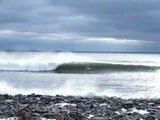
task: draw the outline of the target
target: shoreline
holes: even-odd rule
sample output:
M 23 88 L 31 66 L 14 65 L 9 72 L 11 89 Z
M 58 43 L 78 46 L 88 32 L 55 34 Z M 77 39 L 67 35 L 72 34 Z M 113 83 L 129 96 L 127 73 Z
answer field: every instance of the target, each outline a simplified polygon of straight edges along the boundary
M 88 119 L 95 120 L 141 120 L 151 120 L 160 119 L 160 99 L 155 98 L 151 99 L 125 99 L 114 97 L 102 97 L 94 96 L 90 97 L 74 96 L 66 96 L 58 95 L 54 96 L 46 95 L 38 95 L 34 94 L 26 95 L 16 95 L 0 94 L 0 120 L 3 119 L 11 118 L 16 117 L 16 118 L 21 120 L 25 120 L 29 119 L 30 120 L 34 119 L 39 120 L 43 119 L 70 120 L 90 120 Z

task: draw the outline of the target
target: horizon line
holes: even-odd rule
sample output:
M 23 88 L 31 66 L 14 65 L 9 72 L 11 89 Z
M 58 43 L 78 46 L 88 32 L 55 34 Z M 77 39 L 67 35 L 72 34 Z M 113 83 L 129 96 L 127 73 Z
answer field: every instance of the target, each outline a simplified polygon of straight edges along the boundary
M 148 54 L 150 53 L 155 54 L 159 54 L 160 52 L 152 52 L 148 51 L 142 52 L 143 51 L 136 52 L 132 51 L 128 52 L 120 51 L 70 51 L 56 50 L 0 50 L 1 51 L 5 51 L 12 52 L 10 51 L 21 52 L 69 52 L 82 53 L 147 53 L 145 54 L 149 53 Z

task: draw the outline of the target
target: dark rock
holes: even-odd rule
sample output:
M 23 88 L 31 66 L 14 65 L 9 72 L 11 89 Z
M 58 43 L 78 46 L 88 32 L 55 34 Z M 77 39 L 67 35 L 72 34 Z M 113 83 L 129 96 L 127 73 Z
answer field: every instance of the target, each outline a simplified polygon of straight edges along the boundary
M 20 114 L 19 119 L 22 120 L 29 120 L 30 116 L 31 117 L 28 111 L 24 109 L 23 108 L 20 112 Z
M 123 107 L 127 109 L 132 108 L 134 106 L 134 102 L 130 100 L 129 101 L 125 101 L 123 104 Z
M 12 96 L 5 94 L 7 95 L 0 95 L 0 118 L 18 117 L 22 120 L 32 119 L 39 120 L 43 117 L 44 118 L 60 120 L 86 120 L 90 119 L 95 120 L 140 120 L 142 119 L 147 120 L 151 120 L 160 119 L 160 99 L 131 99 L 127 100 L 119 98 L 113 97 L 98 97 L 94 96 L 90 97 L 72 96 L 63 96 L 59 95 L 55 96 L 43 95 L 38 95 L 32 94 L 27 96 L 19 94 L 19 95 Z M 148 112 L 149 113 L 143 115 L 143 114 L 138 113 L 138 109 L 139 110 L 147 110 Z M 137 111 L 132 111 L 134 107 Z M 62 105 L 65 104 L 67 105 Z

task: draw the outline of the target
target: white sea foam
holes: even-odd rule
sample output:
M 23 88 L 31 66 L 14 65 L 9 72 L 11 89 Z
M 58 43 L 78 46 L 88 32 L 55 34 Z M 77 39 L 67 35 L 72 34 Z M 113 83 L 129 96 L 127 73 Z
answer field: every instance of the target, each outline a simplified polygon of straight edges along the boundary
M 108 96 L 112 97 L 113 96 L 125 98 L 154 98 L 160 95 L 160 92 L 156 90 L 158 89 L 152 89 L 152 91 L 148 90 L 144 91 L 138 88 L 133 89 L 133 92 L 131 88 L 130 88 L 126 91 L 123 91 L 123 87 L 122 89 L 117 86 L 113 85 L 113 87 L 107 87 L 104 89 L 100 89 L 102 88 L 95 83 L 88 83 L 84 81 L 75 81 L 70 80 L 66 81 L 61 86 L 57 87 L 49 87 L 51 86 L 45 87 L 45 86 L 51 83 L 48 82 L 48 83 L 43 82 L 40 84 L 37 84 L 39 86 L 35 86 L 31 85 L 31 84 L 35 84 L 31 82 L 30 83 L 31 86 L 32 87 L 26 87 L 25 85 L 21 85 L 22 84 L 17 82 L 19 81 L 15 81 L 18 83 L 16 83 L 17 85 L 13 85 L 12 83 L 8 83 L 4 81 L 0 81 L 0 94 L 14 94 L 12 95 L 19 94 L 23 94 L 25 95 L 35 93 L 35 94 L 50 95 L 56 95 L 58 94 L 63 95 L 88 96 Z M 47 84 L 43 87 L 42 86 L 41 84 Z M 19 84 L 20 84 L 20 86 L 18 87 L 16 86 Z M 118 92 L 117 90 L 118 88 Z M 131 92 L 130 90 L 131 89 Z
M 52 70 L 56 68 L 57 65 L 65 63 L 74 62 L 95 62 L 95 60 L 86 56 L 81 55 L 77 55 L 73 53 L 64 53 L 46 52 L 0 52 L 0 70 L 14 70 L 18 71 L 19 70 L 24 71 L 22 70 L 33 71 L 51 70 Z
M 57 88 L 53 88 L 49 87 L 48 88 L 44 87 L 38 88 L 35 86 L 31 88 L 26 88 L 26 86 L 23 86 L 17 87 L 8 83 L 4 81 L 0 81 L 0 94 L 12 94 L 14 95 L 19 94 L 23 94 L 25 95 L 34 93 L 39 94 L 46 95 L 44 94 L 51 95 L 58 95 L 56 94 L 65 95 L 71 95 L 80 96 L 78 95 L 85 96 L 95 96 L 93 95 L 100 96 L 116 96 L 116 92 L 115 94 L 113 90 L 105 90 L 103 93 L 102 91 L 98 89 L 98 87 L 95 82 L 87 82 L 84 80 L 85 81 L 66 80 L 65 83 Z M 44 84 L 43 82 L 42 84 Z

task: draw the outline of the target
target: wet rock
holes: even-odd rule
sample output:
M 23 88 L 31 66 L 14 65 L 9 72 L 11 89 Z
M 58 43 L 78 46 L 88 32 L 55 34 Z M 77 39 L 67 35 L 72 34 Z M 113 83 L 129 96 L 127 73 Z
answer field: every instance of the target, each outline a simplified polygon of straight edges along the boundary
M 92 120 L 107 120 L 105 118 L 101 117 L 93 117 Z
M 19 94 L 19 95 L 12 96 L 8 95 L 0 95 L 0 118 L 19 117 L 22 119 L 34 119 L 38 120 L 42 118 L 54 119 L 59 120 L 86 120 L 90 119 L 97 120 L 137 120 L 142 120 L 140 119 L 149 120 L 160 119 L 160 108 L 157 106 L 160 106 L 160 99 L 131 99 L 127 100 L 119 98 L 113 97 L 98 97 L 94 96 L 90 97 L 72 96 L 63 96 L 59 95 L 55 96 L 43 95 L 38 95 L 32 94 L 27 96 Z
M 48 107 L 42 106 L 38 106 L 38 104 L 35 108 L 35 111 L 38 113 L 46 113 L 48 109 L 46 108 Z
M 21 95 L 23 94 L 19 94 L 14 97 L 14 98 L 18 100 L 22 100 L 25 96 Z
M 20 111 L 20 115 L 19 119 L 22 120 L 29 120 L 30 116 L 29 112 L 26 110 L 24 109 Z
M 123 104 L 123 107 L 129 109 L 127 108 L 132 108 L 134 106 L 134 102 L 130 100 L 129 101 L 125 101 Z

